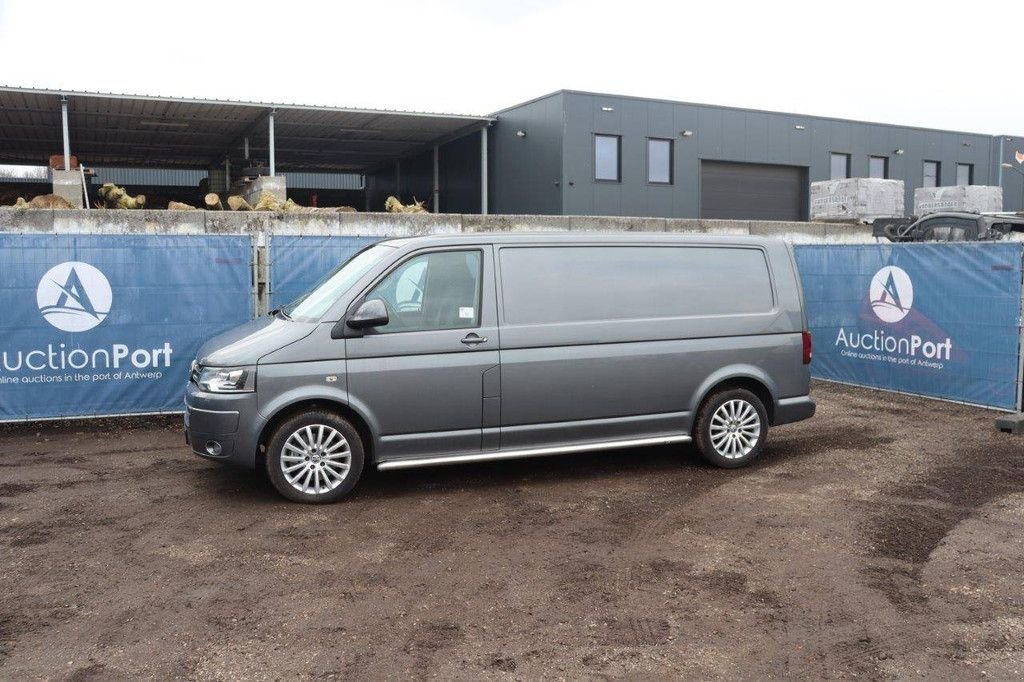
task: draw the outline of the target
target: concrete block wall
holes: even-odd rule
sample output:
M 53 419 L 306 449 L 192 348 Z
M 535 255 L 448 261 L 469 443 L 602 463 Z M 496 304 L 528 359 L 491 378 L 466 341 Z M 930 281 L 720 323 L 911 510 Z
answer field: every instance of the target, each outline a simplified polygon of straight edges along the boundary
M 870 226 L 844 223 L 782 222 L 767 221 L 568 216 L 356 213 L 339 213 L 328 210 L 277 213 L 265 212 L 62 209 L 44 210 L 3 207 L 0 211 L 0 232 L 11 233 L 146 234 L 253 234 L 261 245 L 269 234 L 294 235 L 412 236 L 445 233 L 501 231 L 524 232 L 562 231 L 578 232 L 613 231 L 663 232 L 774 236 L 797 244 L 838 243 L 874 243 Z

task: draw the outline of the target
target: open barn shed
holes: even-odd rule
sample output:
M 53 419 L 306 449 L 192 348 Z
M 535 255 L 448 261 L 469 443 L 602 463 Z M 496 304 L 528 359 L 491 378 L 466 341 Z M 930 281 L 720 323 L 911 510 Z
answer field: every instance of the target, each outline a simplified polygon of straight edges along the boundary
M 243 192 L 260 178 L 284 178 L 288 196 L 303 205 L 350 205 L 361 211 L 383 211 L 385 198 L 393 193 L 406 203 L 418 198 L 432 211 L 479 213 L 487 209 L 481 181 L 486 175 L 487 128 L 494 119 L 479 116 L 286 104 L 0 87 L 0 205 L 13 203 L 13 196 L 51 192 L 51 178 L 65 172 L 84 176 L 91 197 L 102 182 L 114 182 L 134 192 L 146 192 L 152 199 L 147 206 L 161 209 L 170 200 L 192 203 L 205 192 Z

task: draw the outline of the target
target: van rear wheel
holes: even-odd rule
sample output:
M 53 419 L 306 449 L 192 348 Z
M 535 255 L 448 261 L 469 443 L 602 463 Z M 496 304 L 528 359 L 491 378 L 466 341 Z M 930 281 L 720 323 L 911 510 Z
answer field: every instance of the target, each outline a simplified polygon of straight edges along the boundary
M 759 455 L 768 432 L 768 422 L 766 409 L 758 397 L 746 389 L 735 388 L 721 390 L 708 397 L 699 410 L 695 430 L 695 439 L 700 454 L 706 461 L 724 468 L 736 468 L 748 465 Z
M 364 465 L 364 450 L 358 431 L 346 420 L 333 413 L 319 410 L 301 413 L 283 422 L 274 432 L 267 449 L 266 464 L 269 477 L 277 491 L 288 499 L 296 502 L 318 504 L 338 501 L 349 493 L 359 480 Z

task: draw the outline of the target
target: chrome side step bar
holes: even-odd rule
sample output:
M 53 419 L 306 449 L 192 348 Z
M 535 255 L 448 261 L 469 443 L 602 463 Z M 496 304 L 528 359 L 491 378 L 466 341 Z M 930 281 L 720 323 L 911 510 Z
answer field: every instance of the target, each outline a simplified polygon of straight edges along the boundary
M 394 470 L 429 466 L 517 459 L 614 449 L 640 447 L 691 442 L 690 435 L 675 435 L 650 438 L 608 441 L 573 445 L 501 451 L 410 459 L 383 461 L 377 467 L 379 471 Z

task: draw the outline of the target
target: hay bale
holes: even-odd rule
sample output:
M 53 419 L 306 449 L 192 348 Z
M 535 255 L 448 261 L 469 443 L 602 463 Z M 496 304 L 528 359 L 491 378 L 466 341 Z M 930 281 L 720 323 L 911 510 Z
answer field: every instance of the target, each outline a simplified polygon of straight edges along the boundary
M 273 193 L 269 191 L 264 191 L 261 194 L 259 199 L 253 209 L 259 211 L 279 211 L 283 210 L 283 205 Z
M 426 213 L 425 202 L 416 201 L 415 196 L 412 204 L 404 205 L 396 196 L 389 196 L 385 202 L 385 211 L 395 213 Z
M 74 207 L 67 200 L 60 196 L 52 194 L 34 196 L 31 200 L 27 201 L 22 197 L 18 197 L 14 205 L 15 208 L 28 209 L 70 209 Z
M 146 197 L 140 194 L 133 197 L 126 194 L 118 201 L 117 208 L 126 209 L 142 209 L 145 207 Z
M 53 194 L 35 196 L 29 203 L 29 207 L 40 209 L 69 209 L 73 208 L 72 204 L 63 197 Z
M 104 183 L 97 192 L 103 208 L 120 209 L 142 209 L 145 205 L 146 199 L 144 195 L 130 196 L 123 188 L 119 187 L 112 183 Z

